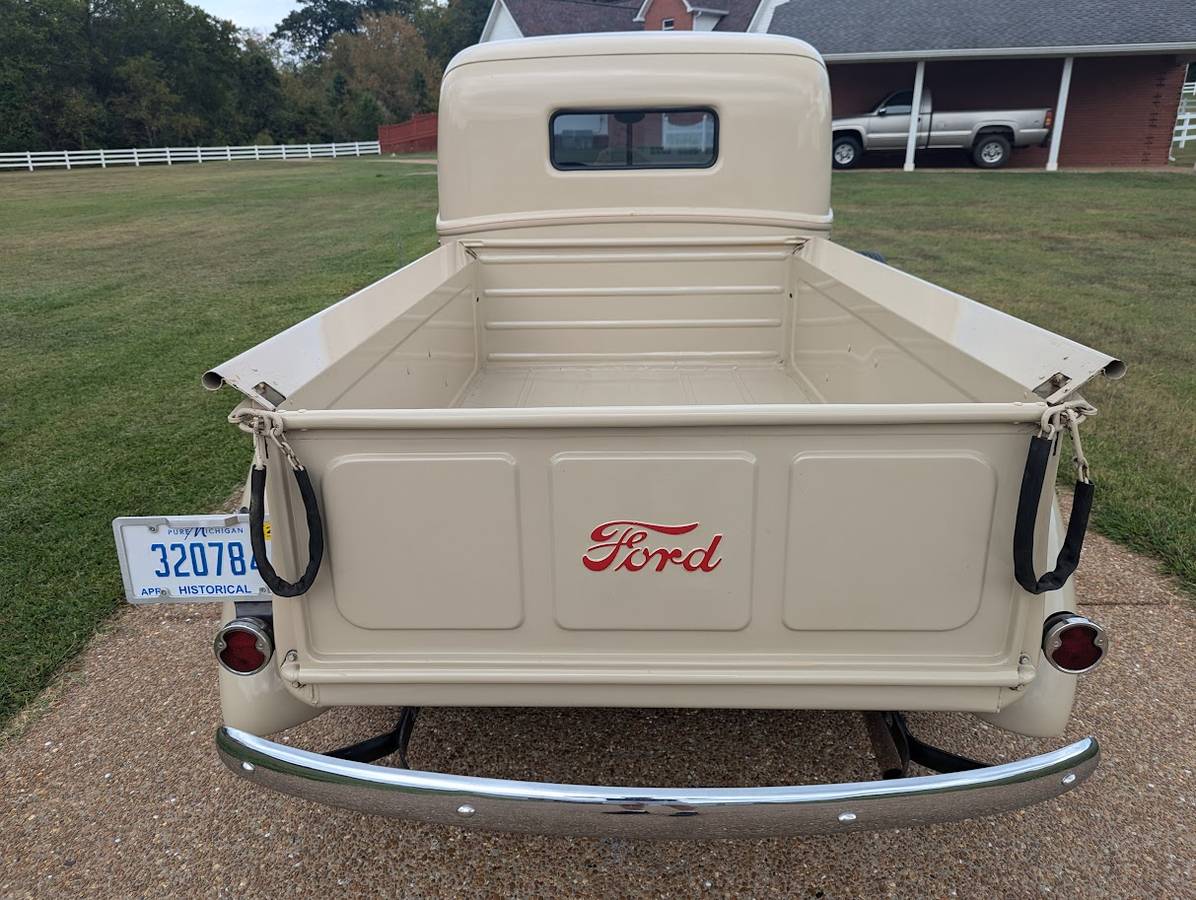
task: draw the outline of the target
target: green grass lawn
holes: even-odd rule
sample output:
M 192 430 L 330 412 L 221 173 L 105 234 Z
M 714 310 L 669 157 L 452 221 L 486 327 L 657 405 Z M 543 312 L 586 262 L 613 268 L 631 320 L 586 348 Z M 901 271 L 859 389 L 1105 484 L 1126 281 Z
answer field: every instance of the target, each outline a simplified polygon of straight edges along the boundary
M 212 510 L 243 477 L 250 445 L 223 420 L 236 397 L 202 391 L 198 377 L 207 368 L 434 247 L 435 177 L 417 167 L 376 159 L 223 164 L 135 170 L 17 173 L 0 175 L 0 540 L 0 720 L 33 698 L 120 601 L 121 587 L 109 522 L 116 515 Z M 835 179 L 836 237 L 848 246 L 885 252 L 891 263 L 1126 359 L 1131 369 L 1125 380 L 1090 391 L 1103 413 L 1085 429 L 1098 488 L 1096 528 L 1150 554 L 1196 589 L 1196 303 L 1194 297 L 1196 179 L 1182 174 L 903 173 L 855 172 Z
M 836 239 L 857 249 L 879 249 L 896 266 L 1126 360 L 1130 370 L 1121 382 L 1094 382 L 1085 393 L 1100 409 L 1100 415 L 1085 426 L 1085 447 L 1098 486 L 1092 522 L 1099 531 L 1160 560 L 1165 570 L 1179 576 L 1187 588 L 1196 593 L 1196 226 L 1196 177 L 1183 173 L 919 173 L 850 173 L 835 180 Z
M 0 632 L 6 639 L 0 658 L 0 720 L 31 699 L 112 610 L 123 593 L 109 523 L 115 515 L 211 511 L 244 476 L 247 445 L 223 420 L 236 398 L 227 391 L 212 395 L 198 386 L 201 372 L 434 247 L 435 177 L 420 167 L 366 160 L 240 164 L 0 174 L 0 463 Z
M 1175 159 L 1170 165 L 1180 168 L 1192 169 L 1196 164 L 1196 142 L 1189 141 L 1183 148 L 1176 147 L 1172 149 L 1171 154 Z

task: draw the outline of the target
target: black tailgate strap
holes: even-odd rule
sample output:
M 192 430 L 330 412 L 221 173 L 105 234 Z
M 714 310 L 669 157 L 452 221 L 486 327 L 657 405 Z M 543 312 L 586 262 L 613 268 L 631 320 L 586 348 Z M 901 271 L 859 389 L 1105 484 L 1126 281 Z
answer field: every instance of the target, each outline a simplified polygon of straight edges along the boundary
M 1034 594 L 1061 589 L 1078 566 L 1093 501 L 1094 485 L 1088 475 L 1088 466 L 1079 441 L 1078 425 L 1082 419 L 1096 411 L 1085 403 L 1083 413 L 1066 405 L 1054 412 L 1045 434 L 1036 435 L 1031 440 L 1020 490 L 1014 530 L 1013 553 L 1015 578 L 1025 591 Z M 1053 447 L 1061 437 L 1063 427 L 1067 427 L 1071 435 L 1077 473 L 1072 510 L 1064 542 L 1053 569 L 1040 577 L 1035 574 L 1034 555 L 1038 509 Z
M 250 480 L 249 526 L 251 546 L 259 573 L 271 593 L 279 597 L 295 597 L 306 593 L 314 584 L 320 569 L 325 547 L 324 529 L 315 491 L 309 475 L 285 437 L 283 421 L 279 414 L 260 410 L 236 410 L 228 419 L 254 436 L 254 457 Z M 308 533 L 308 561 L 302 577 L 297 582 L 289 582 L 279 576 L 268 558 L 264 531 L 268 449 L 267 440 L 274 444 L 289 464 L 303 503 Z

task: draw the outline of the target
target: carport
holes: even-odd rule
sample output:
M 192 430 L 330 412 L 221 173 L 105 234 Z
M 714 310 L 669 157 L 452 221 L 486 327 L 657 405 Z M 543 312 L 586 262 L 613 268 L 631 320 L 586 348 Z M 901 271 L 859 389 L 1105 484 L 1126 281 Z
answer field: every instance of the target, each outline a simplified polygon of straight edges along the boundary
M 815 0 L 764 0 L 760 30 L 802 38 L 820 49 L 829 66 L 834 112 L 838 116 L 860 114 L 892 91 L 913 88 L 915 110 L 924 91 L 932 90 L 936 110 L 972 110 L 1050 107 L 1054 110 L 1054 124 L 1048 146 L 1019 149 L 1010 164 L 1021 167 L 1116 166 L 1166 166 L 1186 65 L 1196 59 L 1196 19 L 1187 0 L 1157 0 L 1147 17 L 1137 7 L 1112 0 L 1067 0 L 1046 4 L 1032 0 L 1005 0 L 997 4 L 975 4 L 948 16 L 935 0 L 913 0 L 896 9 L 882 0 L 859 0 L 851 4 L 828 4 Z M 917 117 L 911 117 L 903 168 L 914 170 Z

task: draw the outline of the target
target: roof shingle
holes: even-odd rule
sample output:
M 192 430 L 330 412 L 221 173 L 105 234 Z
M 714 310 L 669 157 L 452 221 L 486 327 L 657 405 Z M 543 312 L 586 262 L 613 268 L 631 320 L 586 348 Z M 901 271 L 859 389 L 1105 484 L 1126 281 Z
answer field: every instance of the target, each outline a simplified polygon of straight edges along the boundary
M 822 0 L 787 0 L 776 7 L 768 31 L 772 33 L 803 38 L 825 55 L 1017 48 L 1034 48 L 1189 43 L 1196 45 L 1196 8 L 1191 0 L 1151 0 L 1142 3 L 1123 0 L 1003 0 L 999 3 L 976 0 L 854 0 L 845 3 Z
M 720 19 L 713 30 L 717 31 L 745 32 L 757 8 L 762 0 L 711 0 L 711 6 L 726 10 L 727 14 Z
M 561 34 L 642 30 L 643 24 L 634 20 L 643 0 L 503 0 L 525 36 L 530 37 Z M 761 0 L 691 0 L 692 5 L 726 12 L 714 27 L 716 31 L 742 32 L 746 30 Z
M 643 0 L 554 0 L 503 0 L 525 37 L 580 33 L 629 31 L 642 30 L 642 25 L 633 20 Z

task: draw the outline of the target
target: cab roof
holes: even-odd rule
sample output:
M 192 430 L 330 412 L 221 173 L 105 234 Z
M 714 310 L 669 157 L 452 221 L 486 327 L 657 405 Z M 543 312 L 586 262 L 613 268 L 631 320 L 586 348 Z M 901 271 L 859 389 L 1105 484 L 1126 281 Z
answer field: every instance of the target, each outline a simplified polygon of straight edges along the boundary
M 623 32 L 536 37 L 476 44 L 461 51 L 450 61 L 445 73 L 472 63 L 508 60 L 523 60 L 540 58 L 678 54 L 778 55 L 804 58 L 822 63 L 822 57 L 811 45 L 799 39 L 778 35 L 712 32 L 671 31 L 667 32 Z
M 480 239 L 497 231 L 539 236 L 557 229 L 627 236 L 641 226 L 668 238 L 670 229 L 727 234 L 727 229 L 760 228 L 796 234 L 824 233 L 830 226 L 830 96 L 827 70 L 816 50 L 796 39 L 764 35 L 670 32 L 559 36 L 489 43 L 464 50 L 451 63 L 441 84 L 438 133 L 439 232 L 442 238 Z M 553 118 L 563 111 L 641 110 L 661 112 L 661 128 L 670 111 L 707 110 L 713 119 L 714 160 L 705 166 L 560 169 L 551 160 Z

